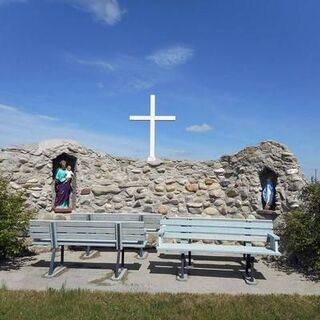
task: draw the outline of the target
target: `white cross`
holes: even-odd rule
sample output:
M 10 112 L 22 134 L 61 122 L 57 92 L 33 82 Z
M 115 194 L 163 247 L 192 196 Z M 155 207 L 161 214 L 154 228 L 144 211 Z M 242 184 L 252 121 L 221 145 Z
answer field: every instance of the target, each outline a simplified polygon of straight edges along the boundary
M 150 116 L 130 116 L 129 119 L 133 121 L 150 121 L 150 153 L 148 158 L 148 162 L 153 162 L 157 160 L 156 157 L 155 152 L 156 130 L 156 121 L 174 121 L 176 120 L 176 116 L 156 116 L 155 97 L 155 95 L 150 95 Z

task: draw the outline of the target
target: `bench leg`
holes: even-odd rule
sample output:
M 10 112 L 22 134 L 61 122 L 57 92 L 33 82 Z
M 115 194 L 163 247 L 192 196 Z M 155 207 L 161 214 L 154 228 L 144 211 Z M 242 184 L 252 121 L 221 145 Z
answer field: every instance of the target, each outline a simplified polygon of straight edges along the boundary
M 190 251 L 188 253 L 188 266 L 190 267 L 192 264 L 192 255 Z
M 89 256 L 90 254 L 91 248 L 88 246 L 86 249 L 86 256 Z
M 125 250 L 123 247 L 121 257 L 121 267 L 123 270 L 124 266 L 124 262 Z
M 247 254 L 246 257 L 246 263 L 245 276 L 245 280 L 247 284 L 256 284 L 256 281 L 254 277 L 254 257 L 253 257 L 249 254 Z
M 177 280 L 181 281 L 185 281 L 187 280 L 186 265 L 186 260 L 185 255 L 183 252 L 181 255 L 181 263 L 180 272 L 178 272 Z
M 48 275 L 51 276 L 53 274 L 55 267 L 55 262 L 56 248 L 52 249 L 52 252 L 50 264 Z
M 121 251 L 119 249 L 117 252 L 117 258 L 115 270 L 115 278 L 118 278 L 119 276 L 119 271 L 120 259 L 120 255 Z
M 64 264 L 64 245 L 62 245 L 61 248 L 61 253 L 60 266 L 63 266 Z
M 111 280 L 115 281 L 119 281 L 123 279 L 127 272 L 127 269 L 124 268 L 124 262 L 125 264 L 124 258 L 125 250 L 123 249 L 117 251 L 117 260 L 114 274 L 111 279 Z
M 140 248 L 137 257 L 136 255 L 137 259 L 141 260 L 145 260 L 147 258 L 148 254 L 145 250 L 144 252 L 144 248 Z

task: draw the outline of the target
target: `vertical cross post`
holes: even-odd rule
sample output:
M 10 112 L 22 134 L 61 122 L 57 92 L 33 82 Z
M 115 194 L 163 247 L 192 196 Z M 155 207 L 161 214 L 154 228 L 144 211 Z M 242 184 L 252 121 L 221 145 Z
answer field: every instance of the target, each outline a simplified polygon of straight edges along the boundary
M 157 116 L 156 113 L 155 95 L 150 95 L 150 115 L 148 116 L 131 116 L 128 118 L 132 121 L 149 121 L 150 123 L 150 147 L 148 159 L 148 162 L 154 162 L 157 160 L 156 157 L 156 121 L 175 121 L 177 117 L 173 116 Z

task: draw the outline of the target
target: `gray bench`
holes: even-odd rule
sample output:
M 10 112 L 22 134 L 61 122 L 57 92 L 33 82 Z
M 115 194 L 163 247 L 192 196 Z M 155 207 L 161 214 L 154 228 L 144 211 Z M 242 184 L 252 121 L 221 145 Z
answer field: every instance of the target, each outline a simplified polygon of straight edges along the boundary
M 181 254 L 181 267 L 178 274 L 178 280 L 186 280 L 188 268 L 191 267 L 191 256 L 193 253 L 204 254 L 213 254 L 217 253 L 228 254 L 239 254 L 244 256 L 246 262 L 245 273 L 245 279 L 247 283 L 251 284 L 255 283 L 253 272 L 254 264 L 254 257 L 259 255 L 280 256 L 278 245 L 279 237 L 273 233 L 273 224 L 271 220 L 251 220 L 229 219 L 212 219 L 190 218 L 166 218 L 161 221 L 161 225 L 159 233 L 159 242 L 157 248 L 158 252 L 163 253 L 168 253 L 173 252 Z M 263 242 L 264 246 L 255 246 L 256 242 Z M 212 243 L 198 243 L 202 240 Z M 188 267 L 186 261 L 186 255 L 189 259 Z M 228 244 L 220 243 L 227 240 Z
M 164 217 L 160 214 L 152 213 L 93 213 L 79 212 L 75 212 L 70 215 L 72 220 L 83 221 L 81 220 L 94 221 L 143 221 L 145 226 L 146 232 L 149 233 L 158 232 L 160 228 L 160 220 Z
M 145 247 L 146 243 L 146 234 L 143 222 L 127 222 L 85 221 L 70 221 L 31 220 L 30 223 L 29 233 L 34 245 L 50 245 L 52 252 L 50 265 L 48 275 L 49 277 L 61 272 L 64 268 L 64 246 L 84 246 L 105 247 L 114 248 L 117 252 L 117 259 L 115 269 L 115 279 L 119 279 L 125 271 L 124 266 L 124 259 L 125 249 L 130 248 L 140 249 Z M 55 256 L 60 246 L 61 252 L 60 267 L 55 270 Z
M 84 221 L 115 221 L 119 222 L 128 221 L 136 222 L 140 221 L 144 223 L 144 226 L 148 234 L 158 232 L 160 228 L 160 221 L 163 217 L 161 214 L 149 213 L 91 213 L 75 212 L 71 214 L 71 220 Z M 146 253 L 143 251 L 143 247 L 139 251 L 139 257 L 142 259 L 146 257 Z M 86 256 L 89 257 L 93 255 L 90 250 L 90 247 L 87 247 Z

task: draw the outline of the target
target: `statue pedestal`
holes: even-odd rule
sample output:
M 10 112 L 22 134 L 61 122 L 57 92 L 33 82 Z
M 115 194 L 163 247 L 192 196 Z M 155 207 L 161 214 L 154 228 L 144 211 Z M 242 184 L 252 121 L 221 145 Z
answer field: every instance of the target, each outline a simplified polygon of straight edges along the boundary
M 257 215 L 263 219 L 265 219 L 274 221 L 280 214 L 276 211 L 270 210 L 257 210 Z
M 73 209 L 71 208 L 53 208 L 53 211 L 56 213 L 62 213 L 66 214 L 71 213 Z

